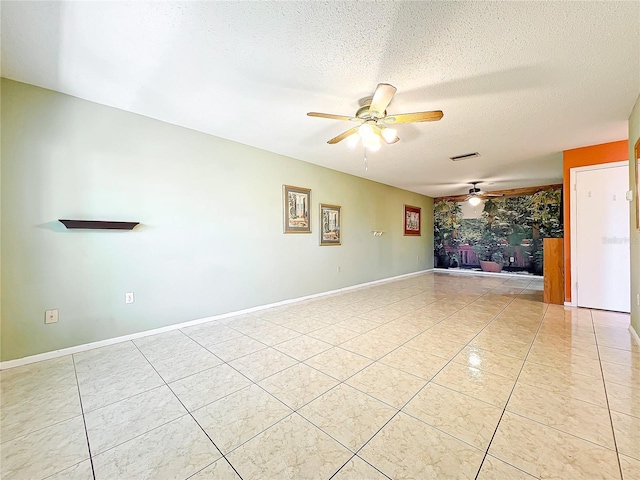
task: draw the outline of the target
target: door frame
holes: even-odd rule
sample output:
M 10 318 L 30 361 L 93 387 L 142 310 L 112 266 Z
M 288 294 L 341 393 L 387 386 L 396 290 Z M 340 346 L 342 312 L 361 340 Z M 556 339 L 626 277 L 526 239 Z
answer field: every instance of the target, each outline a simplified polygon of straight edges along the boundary
M 571 261 L 571 299 L 570 306 L 577 307 L 578 296 L 576 285 L 578 280 L 577 259 L 577 199 L 576 197 L 577 173 L 585 171 L 606 169 L 610 168 L 625 167 L 629 168 L 629 162 L 626 160 L 616 162 L 592 165 L 588 166 L 570 168 L 570 180 L 569 184 L 570 190 L 570 245 L 571 253 L 570 257 Z

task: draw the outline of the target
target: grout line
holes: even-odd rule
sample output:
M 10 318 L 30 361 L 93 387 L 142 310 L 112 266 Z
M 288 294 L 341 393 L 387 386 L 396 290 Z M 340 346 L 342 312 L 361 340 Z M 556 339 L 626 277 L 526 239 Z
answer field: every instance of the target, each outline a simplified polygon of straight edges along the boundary
M 76 378 L 76 383 L 78 391 L 78 395 L 82 417 L 85 433 L 86 442 L 88 450 L 89 457 L 93 479 L 95 480 L 96 476 L 93 461 L 93 456 L 91 452 L 91 448 L 89 440 L 87 427 L 86 422 L 85 414 L 82 402 L 82 398 L 80 390 L 80 385 L 78 380 L 75 359 L 72 354 L 72 361 L 74 368 L 74 374 Z
M 600 348 L 598 342 L 598 336 L 593 319 L 593 314 L 592 310 L 589 310 L 590 315 L 593 328 L 594 328 L 594 336 L 596 344 L 596 349 L 598 353 L 598 358 L 605 396 L 606 403 L 607 407 L 607 412 L 609 417 L 612 435 L 614 444 L 614 448 L 616 453 L 616 459 L 618 464 L 620 476 L 621 480 L 624 477 L 620 459 L 620 453 L 618 449 L 616 435 L 608 397 L 606 384 L 604 372 L 602 368 L 602 361 L 600 355 Z
M 536 339 L 550 305 L 547 304 L 542 314 L 535 333 L 524 358 L 522 365 L 514 382 L 513 386 L 504 406 L 500 417 L 488 444 L 487 445 L 483 459 L 476 474 L 475 480 L 477 480 L 492 443 L 498 430 L 505 412 L 509 403 L 510 399 L 514 392 L 523 369 L 525 365 L 530 352 Z M 500 460 L 504 462 L 501 458 Z

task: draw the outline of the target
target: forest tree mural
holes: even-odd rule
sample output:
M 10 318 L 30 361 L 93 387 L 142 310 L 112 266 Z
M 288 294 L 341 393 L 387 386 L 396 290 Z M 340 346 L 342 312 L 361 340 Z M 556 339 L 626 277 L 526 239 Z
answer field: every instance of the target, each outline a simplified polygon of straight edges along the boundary
M 542 239 L 546 237 L 563 237 L 562 206 L 562 188 L 547 188 L 530 195 L 498 197 L 484 201 L 483 210 L 479 218 L 464 218 L 460 203 L 447 198 L 434 202 L 434 255 L 437 267 L 481 268 L 486 271 L 523 271 L 538 275 L 542 275 L 543 244 Z

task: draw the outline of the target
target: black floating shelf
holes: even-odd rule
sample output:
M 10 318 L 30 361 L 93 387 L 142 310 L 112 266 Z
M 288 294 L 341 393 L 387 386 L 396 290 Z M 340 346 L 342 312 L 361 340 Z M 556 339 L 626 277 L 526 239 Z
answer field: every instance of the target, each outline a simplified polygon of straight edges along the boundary
M 138 222 L 105 221 L 81 220 L 77 220 L 59 219 L 58 221 L 65 225 L 66 229 L 99 229 L 122 230 L 131 230 L 140 223 Z

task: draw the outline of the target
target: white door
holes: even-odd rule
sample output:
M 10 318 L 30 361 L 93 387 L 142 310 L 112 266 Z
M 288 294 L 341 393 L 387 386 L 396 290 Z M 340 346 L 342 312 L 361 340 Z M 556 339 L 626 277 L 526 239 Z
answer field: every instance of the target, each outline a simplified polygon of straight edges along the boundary
M 629 203 L 626 199 L 629 171 L 626 165 L 600 169 L 576 172 L 576 213 L 577 279 L 577 294 L 576 305 L 584 307 L 625 312 L 630 312 L 630 282 Z

